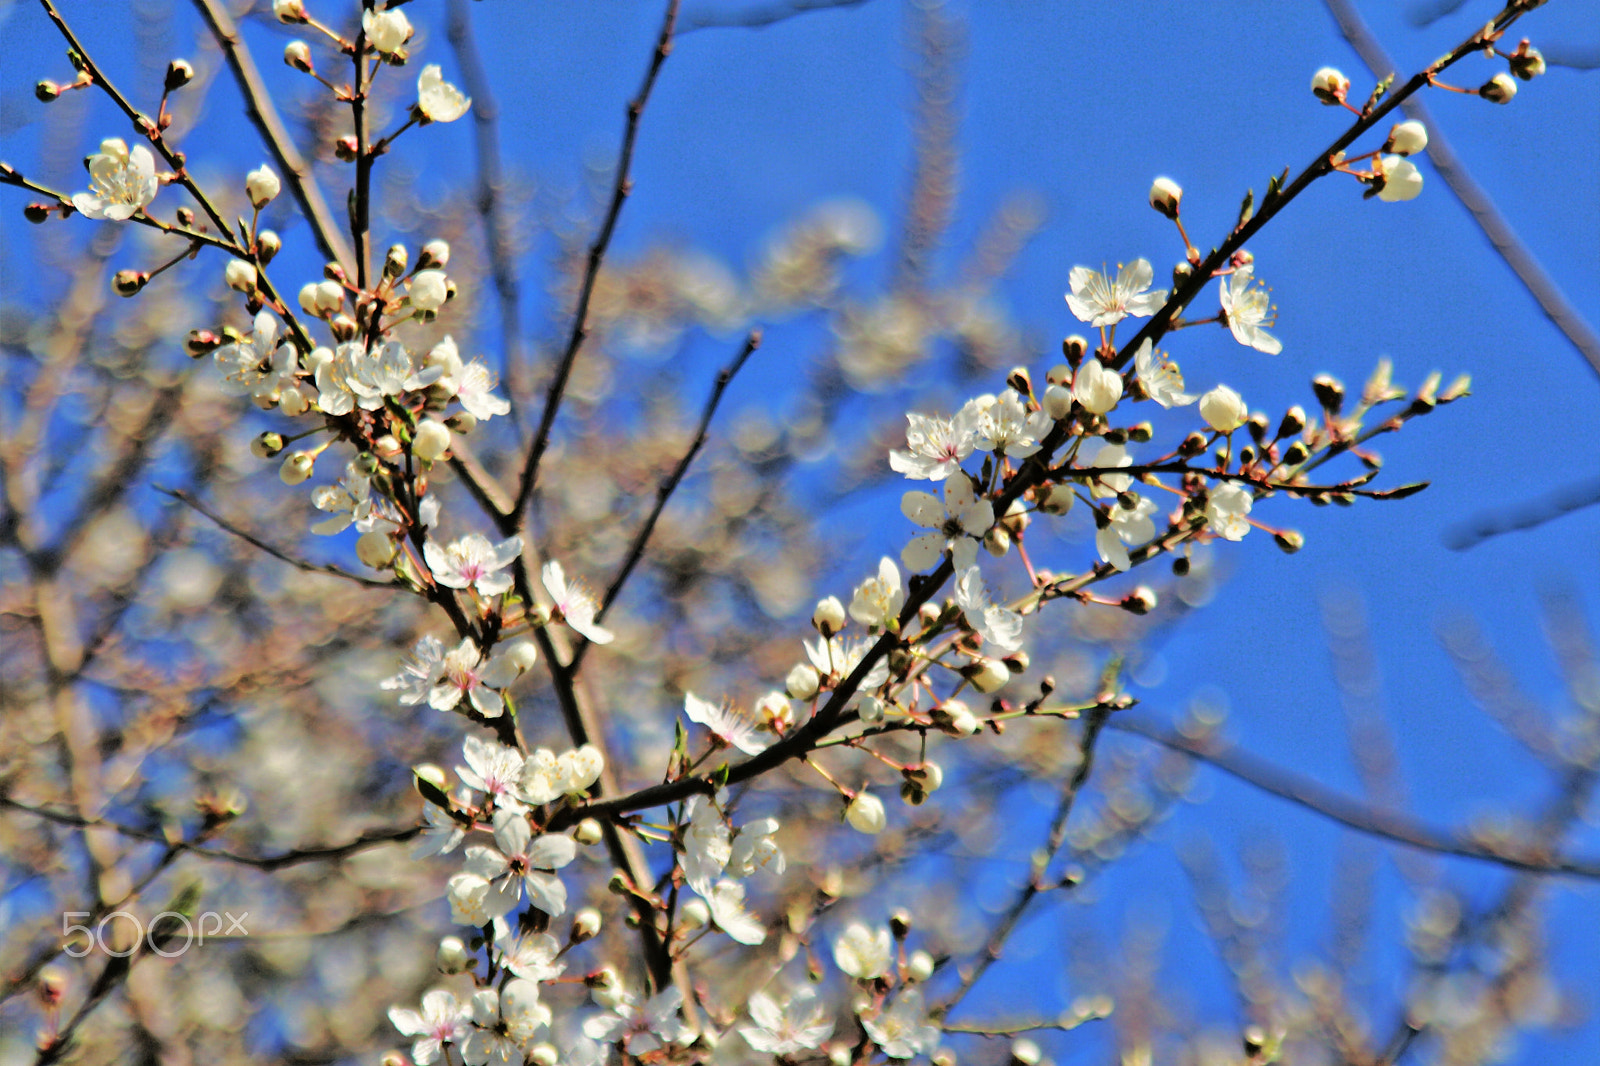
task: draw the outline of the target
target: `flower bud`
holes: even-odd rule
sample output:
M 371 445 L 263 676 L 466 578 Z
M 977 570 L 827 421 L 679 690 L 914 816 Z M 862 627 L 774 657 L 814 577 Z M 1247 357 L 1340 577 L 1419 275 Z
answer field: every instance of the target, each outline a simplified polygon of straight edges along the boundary
M 863 789 L 851 800 L 846 809 L 845 816 L 846 820 L 851 827 L 864 834 L 875 835 L 883 831 L 886 825 L 886 812 L 882 801 Z
M 446 277 L 442 271 L 434 270 L 425 270 L 414 275 L 407 288 L 411 304 L 414 309 L 427 313 L 436 312 L 448 298 L 448 291 L 446 285 Z
M 446 936 L 440 940 L 436 954 L 436 966 L 442 973 L 453 974 L 464 972 L 473 962 L 472 954 L 468 952 L 464 943 L 458 936 Z
M 828 596 L 818 602 L 812 616 L 812 625 L 825 637 L 830 637 L 842 630 L 846 623 L 845 608 L 836 596 Z
M 1383 151 L 1402 156 L 1408 156 L 1425 150 L 1428 143 L 1428 133 L 1425 125 L 1419 121 L 1409 120 L 1395 125 L 1392 129 Z
M 285 445 L 283 438 L 279 433 L 269 431 L 261 434 L 252 440 L 250 447 L 253 454 L 262 459 L 272 458 L 280 453 Z
M 408 254 L 404 244 L 395 244 L 390 247 L 387 252 L 383 269 L 383 273 L 386 278 L 398 278 L 404 274 L 408 265 Z
M 181 59 L 170 60 L 164 79 L 164 91 L 171 92 L 186 85 L 193 80 L 195 73 L 194 69 L 188 61 Z
M 1046 377 L 1047 385 L 1070 386 L 1073 376 L 1073 368 L 1065 363 L 1053 365 L 1047 372 Z
M 687 901 L 680 910 L 678 923 L 679 929 L 690 930 L 701 928 L 708 924 L 711 916 L 708 905 L 702 900 L 697 898 Z
M 1006 381 L 1007 385 L 1023 397 L 1030 397 L 1033 393 L 1031 376 L 1025 366 L 1013 367 L 1007 376 Z
M 313 375 L 325 365 L 333 361 L 334 355 L 333 350 L 325 346 L 317 346 L 304 359 L 305 368 Z
M 1011 1066 L 1037 1066 L 1042 1060 L 1042 1052 L 1037 1043 L 1030 1039 L 1020 1038 L 1013 1041 L 1010 1051 L 1010 1060 Z
M 970 710 L 964 702 L 951 698 L 930 712 L 935 725 L 948 735 L 957 736 L 969 736 L 975 733 L 981 728 L 982 724 Z
M 360 329 L 359 324 L 350 315 L 340 313 L 327 319 L 330 331 L 337 342 L 344 343 L 355 339 Z
M 452 431 L 461 436 L 469 435 L 477 427 L 478 419 L 470 412 L 463 410 L 446 417 L 445 423 Z
M 1337 106 L 1343 103 L 1350 87 L 1350 81 L 1337 69 L 1330 67 L 1322 67 L 1314 74 L 1311 85 L 1314 94 L 1324 105 Z
M 24 206 L 24 218 L 32 224 L 39 224 L 47 221 L 50 216 L 50 205 L 34 202 Z
M 925 982 L 933 975 L 935 968 L 935 960 L 929 952 L 919 949 L 911 954 L 907 962 L 906 979 L 911 982 L 920 983 Z
M 1306 424 L 1306 417 L 1303 408 L 1299 405 L 1294 405 L 1284 415 L 1278 427 L 1275 438 L 1280 440 L 1298 435 L 1304 428 Z
M 1523 39 L 1514 53 L 1509 58 L 1511 72 L 1520 80 L 1527 81 L 1544 73 L 1546 69 L 1546 64 L 1541 52 L 1536 48 L 1532 47 L 1527 39 Z
M 1374 171 L 1381 183 L 1376 185 L 1378 198 L 1385 202 L 1404 202 L 1416 198 L 1422 190 L 1424 182 L 1422 173 L 1413 163 L 1399 155 L 1383 155 L 1374 160 Z
M 325 280 L 315 285 L 315 291 L 314 302 L 318 312 L 324 316 L 338 312 L 343 308 L 344 288 L 339 282 L 332 280 Z
M 1154 590 L 1147 586 L 1141 585 L 1136 588 L 1121 601 L 1119 606 L 1130 613 L 1137 615 L 1146 615 L 1157 606 L 1158 598 Z
M 321 317 L 316 303 L 316 292 L 318 287 L 317 283 L 309 283 L 301 287 L 298 293 L 298 303 L 306 314 Z
M 419 270 L 441 269 L 447 265 L 450 257 L 450 247 L 447 241 L 440 239 L 435 239 L 424 244 L 419 254 L 417 266 Z
M 112 287 L 118 295 L 126 298 L 136 295 L 143 289 L 149 280 L 149 273 L 128 269 L 117 272 L 113 278 Z
M 1052 420 L 1058 421 L 1069 416 L 1071 412 L 1072 402 L 1072 395 L 1069 389 L 1063 384 L 1050 384 L 1045 391 L 1043 398 L 1043 406 L 1046 413 Z
M 256 257 L 259 263 L 264 266 L 269 264 L 276 256 L 282 247 L 282 240 L 274 230 L 263 230 L 258 234 L 256 244 Z
M 309 45 L 303 40 L 292 40 L 286 44 L 283 55 L 285 64 L 298 71 L 308 74 L 314 74 L 314 66 Z
M 1218 385 L 1200 398 L 1198 408 L 1202 417 L 1212 429 L 1219 433 L 1230 433 L 1242 424 L 1248 413 L 1240 395 L 1226 385 Z
M 1306 445 L 1300 441 L 1294 441 L 1283 455 L 1283 464 L 1292 467 L 1298 466 L 1306 461 L 1309 457 L 1309 451 Z
M 196 329 L 191 331 L 187 336 L 185 342 L 185 351 L 192 358 L 200 358 L 210 353 L 227 342 L 223 337 L 212 331 Z
M 315 456 L 308 452 L 302 451 L 297 451 L 286 458 L 280 468 L 279 476 L 281 481 L 286 485 L 296 485 L 304 482 L 311 476 L 314 466 Z
M 529 1057 L 534 1066 L 558 1066 L 560 1059 L 560 1050 L 552 1044 L 546 1042 L 535 1045 L 529 1052 Z
M 1063 354 L 1074 367 L 1079 364 L 1088 348 L 1088 341 L 1081 335 L 1073 334 L 1065 338 L 1063 342 Z
M 38 81 L 34 88 L 34 94 L 39 101 L 46 103 L 54 101 L 62 94 L 62 88 L 56 83 L 48 79 Z
M 1297 552 L 1304 546 L 1304 535 L 1294 530 L 1284 530 L 1274 533 L 1274 541 L 1285 554 L 1292 554 Z
M 1010 680 L 1010 672 L 1001 661 L 991 658 L 981 657 L 975 659 L 961 669 L 962 675 L 967 678 L 978 691 L 987 694 L 996 691 Z
M 997 524 L 989 529 L 982 539 L 983 546 L 991 555 L 997 558 L 1003 558 L 1009 552 L 1013 538 L 1010 533 L 1004 526 Z
M 440 459 L 451 446 L 451 434 L 449 428 L 439 421 L 429 418 L 422 421 L 416 429 L 412 444 L 412 453 L 416 458 L 430 462 Z
M 584 818 L 577 826 L 574 831 L 574 838 L 580 845 L 591 846 L 600 843 L 604 836 L 603 828 L 599 821 L 593 818 Z
M 1177 183 L 1168 178 L 1159 177 L 1153 182 L 1149 192 L 1149 202 L 1154 209 L 1170 219 L 1175 219 L 1179 217 L 1182 189 Z
M 308 16 L 302 0 L 273 0 L 273 14 L 281 22 L 291 24 L 299 24 L 307 22 Z
M 904 778 L 918 785 L 923 791 L 930 792 L 937 791 L 942 785 L 943 777 L 942 766 L 930 760 L 925 760 L 919 766 L 907 767 L 902 773 Z
M 1344 398 L 1344 387 L 1338 380 L 1328 375 L 1318 375 L 1312 382 L 1312 388 L 1319 402 L 1324 409 L 1332 414 L 1337 415 L 1341 409 Z
M 344 162 L 354 162 L 359 154 L 359 144 L 354 136 L 345 136 L 336 139 L 334 145 L 334 153 L 337 160 Z
M 412 27 L 403 11 L 392 9 L 379 12 L 369 10 L 364 12 L 362 21 L 368 44 L 376 51 L 386 56 L 397 56 L 401 54 L 403 46 L 413 34 Z
M 255 267 L 250 263 L 240 259 L 233 259 L 228 262 L 224 272 L 224 281 L 229 288 L 245 293 L 251 293 L 255 291 L 257 283 L 257 272 Z
M 597 936 L 602 927 L 602 916 L 598 909 L 591 907 L 586 907 L 579 910 L 574 914 L 571 929 L 571 942 L 576 943 L 581 943 Z
M 1064 515 L 1070 512 L 1076 498 L 1075 491 L 1071 485 L 1064 483 L 1054 483 L 1038 491 L 1036 498 L 1040 509 L 1051 515 Z
M 913 927 L 913 919 L 911 913 L 906 908 L 897 908 L 887 917 L 891 933 L 896 941 L 904 941 L 909 935 Z
M 1514 78 L 1508 74 L 1503 72 L 1497 74 L 1478 89 L 1478 95 L 1491 102 L 1499 104 L 1507 104 L 1517 94 L 1517 84 Z
M 785 679 L 785 690 L 791 698 L 798 700 L 808 700 L 816 695 L 820 686 L 820 677 L 816 669 L 808 664 L 802 663 L 792 668 Z
M 375 570 L 382 570 L 387 568 L 397 553 L 396 545 L 392 537 L 382 530 L 374 529 L 362 534 L 358 539 L 356 546 L 357 557 L 363 564 Z
M 259 210 L 276 198 L 281 190 L 280 180 L 267 166 L 263 165 L 247 175 L 246 182 L 246 193 L 253 207 Z
M 857 710 L 861 721 L 865 724 L 871 725 L 882 720 L 885 713 L 885 707 L 882 700 L 874 696 L 863 696 L 858 705 Z

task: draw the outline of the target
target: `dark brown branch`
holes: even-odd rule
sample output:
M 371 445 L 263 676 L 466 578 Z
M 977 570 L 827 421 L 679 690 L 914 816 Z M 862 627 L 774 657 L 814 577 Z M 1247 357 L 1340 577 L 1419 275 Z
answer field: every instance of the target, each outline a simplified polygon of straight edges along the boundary
M 661 67 L 670 53 L 680 0 L 668 0 L 661 30 L 640 90 L 627 106 L 624 136 L 618 159 L 610 203 L 600 230 L 591 246 L 573 314 L 572 332 L 549 388 L 539 426 L 524 461 L 515 502 L 516 520 L 520 529 L 537 480 L 538 471 L 573 365 L 587 335 L 589 306 L 597 278 L 624 202 L 631 191 L 631 164 L 640 121 Z
M 1356 831 L 1423 850 L 1500 865 L 1532 874 L 1571 876 L 1600 881 L 1600 861 L 1552 857 L 1539 848 L 1520 854 L 1497 850 L 1426 825 L 1405 814 L 1376 808 L 1274 765 L 1224 742 L 1191 739 L 1157 724 L 1133 718 L 1117 718 L 1108 728 L 1135 735 L 1191 756 L 1261 790 L 1298 805 Z
M 246 115 L 259 131 L 308 222 L 321 253 L 328 259 L 340 263 L 347 271 L 353 268 L 353 253 L 340 227 L 335 221 L 316 181 L 312 167 L 302 156 L 274 107 L 269 93 L 230 13 L 220 0 L 192 0 L 220 46 L 246 105 Z
M 341 578 L 369 588 L 393 589 L 399 586 L 392 582 L 371 579 L 352 573 L 332 564 L 315 564 L 291 555 L 232 523 L 183 490 L 175 490 L 156 486 L 157 490 L 185 504 L 207 518 L 219 527 L 243 540 L 262 551 L 304 572 L 325 574 Z

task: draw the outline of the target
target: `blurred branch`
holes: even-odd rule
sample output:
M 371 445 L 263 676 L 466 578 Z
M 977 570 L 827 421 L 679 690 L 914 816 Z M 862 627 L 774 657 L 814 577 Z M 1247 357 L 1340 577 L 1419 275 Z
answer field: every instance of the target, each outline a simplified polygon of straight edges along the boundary
M 1445 532 L 1444 544 L 1453 551 L 1465 551 L 1484 541 L 1503 534 L 1539 527 L 1565 515 L 1600 503 L 1600 477 L 1555 488 L 1540 499 L 1511 506 L 1492 513 L 1486 512 Z
M 862 6 L 870 0 L 785 0 L 785 2 L 758 4 L 734 11 L 718 11 L 692 12 L 685 16 L 679 34 L 710 28 L 764 28 L 798 16 L 824 10 Z
M 1419 97 L 1404 100 L 1402 107 L 1408 116 L 1427 125 L 1429 135 L 1426 153 L 1431 163 L 1475 221 L 1496 251 L 1535 299 L 1548 319 L 1567 337 L 1596 375 L 1600 377 L 1600 338 L 1568 300 L 1556 282 L 1545 271 L 1451 149 L 1440 128 Z M 1349 0 L 1324 0 L 1342 35 L 1377 79 L 1392 73 L 1394 65 Z
M 589 306 L 599 271 L 623 205 L 632 188 L 631 165 L 640 120 L 660 70 L 671 50 L 679 0 L 668 0 L 661 29 L 639 93 L 627 104 L 625 129 L 615 173 L 611 199 L 604 221 L 589 250 L 587 264 L 573 313 L 572 332 L 549 388 L 539 426 L 524 462 L 514 507 L 515 521 L 520 528 L 537 479 L 538 471 L 574 362 L 587 335 Z
M 398 587 L 394 582 L 374 580 L 352 573 L 332 564 L 316 564 L 295 557 L 230 522 L 183 490 L 175 490 L 156 486 L 158 491 L 185 504 L 210 520 L 219 527 L 266 553 L 305 572 L 325 574 L 338 577 L 369 588 L 390 589 Z
M 1531 874 L 1572 876 L 1600 881 L 1600 860 L 1547 857 L 1541 848 L 1533 848 L 1520 855 L 1503 852 L 1427 826 L 1406 815 L 1370 806 L 1221 742 L 1192 739 L 1151 722 L 1120 717 L 1108 724 L 1110 728 L 1137 736 L 1190 755 L 1261 790 L 1298 805 L 1352 829 L 1415 848 L 1501 865 Z
M 499 304 L 502 357 L 507 379 L 507 396 L 513 406 L 510 416 L 515 424 L 522 425 L 518 409 L 526 395 L 526 365 L 522 341 L 519 281 L 508 234 L 509 227 L 500 195 L 503 179 L 498 139 L 499 108 L 473 38 L 471 17 L 466 0 L 449 0 L 446 36 L 454 51 L 466 93 L 473 101 L 472 116 L 477 164 L 475 205 L 482 222 L 489 262 Z

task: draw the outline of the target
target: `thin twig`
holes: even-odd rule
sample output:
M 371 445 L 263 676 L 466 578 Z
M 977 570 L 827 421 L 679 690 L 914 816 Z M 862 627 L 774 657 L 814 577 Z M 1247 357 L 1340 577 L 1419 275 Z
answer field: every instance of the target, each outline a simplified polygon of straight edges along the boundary
M 1507 853 L 1425 825 L 1409 816 L 1371 806 L 1221 742 L 1192 739 L 1148 721 L 1132 718 L 1117 718 L 1108 728 L 1138 736 L 1191 756 L 1261 790 L 1298 805 L 1356 831 L 1423 850 L 1496 864 L 1532 874 L 1571 876 L 1600 881 L 1600 861 L 1549 857 L 1537 849 L 1525 854 Z
M 614 602 L 642 557 L 662 512 L 708 438 L 709 427 L 726 388 L 761 343 L 762 333 L 758 328 L 748 335 L 738 355 L 718 372 L 712 391 L 703 409 L 696 436 L 673 470 L 658 487 L 654 507 L 635 536 L 621 567 L 604 594 L 596 614 L 596 621 L 601 620 Z M 575 646 L 570 666 L 575 672 L 591 644 L 586 638 Z
M 1426 124 L 1429 133 L 1426 153 L 1430 162 L 1506 264 L 1510 267 L 1552 324 L 1563 333 L 1596 375 L 1600 377 L 1600 337 L 1567 298 L 1556 281 L 1544 269 L 1450 147 L 1442 131 L 1420 99 L 1404 100 L 1406 116 Z M 1324 0 L 1340 32 L 1376 78 L 1394 70 L 1392 62 L 1349 0 Z
M 227 520 L 185 491 L 156 486 L 158 491 L 187 505 L 210 520 L 219 527 L 266 553 L 305 572 L 332 575 L 371 588 L 391 589 L 398 587 L 395 583 L 371 579 L 352 573 L 332 564 L 315 564 L 291 555 L 285 551 L 274 546 Z
M 736 11 L 717 10 L 703 13 L 691 13 L 685 19 L 679 35 L 702 29 L 725 28 L 742 28 L 761 29 L 800 16 L 824 10 L 862 6 L 871 0 L 784 0 L 784 2 L 757 5 Z
M 624 136 L 618 159 L 610 203 L 602 226 L 589 250 L 587 264 L 574 308 L 572 332 L 549 389 L 539 427 L 525 457 L 518 488 L 515 509 L 519 527 L 536 484 L 540 462 L 549 442 L 551 431 L 574 363 L 588 332 L 588 310 L 597 277 L 623 205 L 632 188 L 631 165 L 640 120 L 659 72 L 671 50 L 679 0 L 668 0 L 662 27 L 639 93 L 627 105 Z
M 221 48 L 246 105 L 246 115 L 260 132 L 311 228 L 321 254 L 350 270 L 353 266 L 353 253 L 340 227 L 335 221 L 316 181 L 313 169 L 301 154 L 279 116 L 234 20 L 225 5 L 216 0 L 192 0 Z

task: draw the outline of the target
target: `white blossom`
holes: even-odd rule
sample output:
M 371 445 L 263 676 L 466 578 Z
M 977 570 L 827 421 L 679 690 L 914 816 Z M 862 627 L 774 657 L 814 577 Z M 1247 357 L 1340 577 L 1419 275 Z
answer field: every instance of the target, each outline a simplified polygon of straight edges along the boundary
M 945 482 L 943 502 L 929 493 L 914 491 L 906 493 L 902 500 L 902 511 L 913 523 L 931 531 L 915 538 L 902 550 L 901 559 L 910 570 L 919 572 L 931 569 L 939 563 L 946 549 L 950 550 L 957 569 L 964 569 L 975 564 L 977 545 L 975 538 L 981 538 L 994 525 L 995 517 L 992 502 L 978 496 L 974 484 L 966 474 L 959 471 Z
M 1268 354 L 1276 354 L 1282 351 L 1282 343 L 1267 333 L 1265 327 L 1272 324 L 1275 316 L 1270 304 L 1270 296 L 1264 288 L 1251 288 L 1253 281 L 1253 265 L 1247 264 L 1236 268 L 1231 275 L 1220 280 L 1220 303 L 1229 327 L 1237 342 Z
M 872 980 L 887 973 L 892 959 L 892 938 L 888 928 L 871 929 L 859 922 L 851 922 L 834 943 L 833 955 L 835 963 L 843 973 L 859 980 Z
M 736 942 L 749 946 L 761 945 L 766 939 L 767 934 L 764 924 L 744 907 L 745 887 L 742 883 L 732 880 L 721 880 L 702 896 L 709 906 L 712 920 L 718 928 Z
M 707 896 L 713 880 L 720 876 L 732 855 L 731 832 L 721 812 L 707 796 L 695 795 L 688 800 L 685 809 L 685 824 L 682 836 L 684 848 L 682 862 L 686 882 L 700 895 Z
M 750 755 L 758 754 L 770 746 L 770 741 L 760 736 L 760 723 L 750 715 L 726 703 L 714 704 L 698 698 L 691 693 L 685 693 L 685 714 L 690 720 L 707 728 L 717 739 Z
M 610 644 L 614 639 L 614 634 L 594 621 L 599 608 L 597 600 L 581 582 L 575 581 L 569 583 L 559 562 L 553 560 L 545 563 L 541 571 L 541 579 L 545 588 L 554 601 L 553 618 L 563 621 L 571 628 L 595 644 Z
M 1154 278 L 1150 261 L 1140 258 L 1121 267 L 1114 282 L 1105 275 L 1081 266 L 1073 268 L 1069 275 L 1070 292 L 1065 296 L 1070 309 L 1078 319 L 1098 328 L 1112 326 L 1127 316 L 1148 317 L 1160 309 L 1167 299 L 1167 290 L 1146 291 Z
M 499 850 L 485 846 L 467 847 L 464 872 L 456 877 L 469 876 L 481 879 L 489 886 L 482 902 L 484 910 L 490 917 L 498 917 L 514 909 L 525 892 L 531 905 L 552 916 L 560 916 L 566 910 L 567 888 L 552 871 L 569 864 L 576 855 L 576 845 L 570 837 L 559 834 L 544 834 L 533 838 L 526 814 L 511 810 L 500 810 L 494 816 L 494 837 Z
M 607 1043 L 621 1040 L 627 1054 L 636 1057 L 645 1055 L 681 1038 L 686 1031 L 678 1014 L 682 1001 L 681 992 L 673 985 L 640 1005 L 630 996 L 623 999 L 613 1011 L 591 1017 L 583 1023 L 583 1034 L 591 1039 Z
M 378 52 L 385 54 L 394 54 L 400 50 L 413 33 L 412 27 L 403 11 L 397 9 L 381 11 L 368 10 L 363 12 L 362 26 L 369 45 Z
M 495 658 L 485 661 L 480 650 L 471 637 L 465 637 L 459 645 L 444 656 L 441 672 L 428 696 L 429 705 L 440 711 L 454 710 L 465 696 L 475 711 L 486 717 L 498 717 L 504 710 L 504 698 L 495 689 L 510 683 L 516 676 L 514 667 L 504 658 Z
M 410 657 L 402 661 L 400 673 L 380 682 L 380 687 L 386 691 L 400 691 L 399 704 L 404 705 L 414 705 L 427 701 L 435 684 L 443 673 L 444 647 L 436 637 L 429 635 L 420 639 L 414 647 Z
M 516 976 L 531 981 L 551 981 L 565 972 L 566 964 L 560 960 L 561 944 L 552 936 L 547 933 L 530 934 L 525 936 L 511 937 L 508 932 L 497 940 L 495 946 L 500 965 Z
M 976 448 L 1019 459 L 1031 456 L 1039 450 L 1039 440 L 1048 433 L 1051 427 L 1051 419 L 1043 411 L 1029 411 L 1016 391 L 1009 389 L 1002 392 L 995 402 L 982 408 L 977 423 L 974 443 Z
M 537 983 L 523 978 L 514 978 L 501 989 L 480 989 L 473 994 L 471 1019 L 474 1026 L 463 1047 L 462 1057 L 467 1066 L 521 1066 L 524 1060 L 523 1046 L 551 1021 L 551 1009 L 541 1002 Z
M 89 191 L 72 196 L 73 206 L 88 218 L 121 221 L 140 211 L 152 201 L 159 188 L 153 156 L 149 149 L 139 144 L 130 151 L 125 142 L 118 138 L 108 138 L 101 143 L 99 152 L 90 155 L 85 161 L 91 179 Z
M 413 860 L 452 852 L 464 840 L 465 828 L 453 816 L 433 803 L 424 803 L 423 812 L 426 825 L 411 853 Z
M 1402 202 L 1412 200 L 1420 194 L 1424 185 L 1422 173 L 1415 164 L 1399 155 L 1381 155 L 1374 160 L 1374 170 L 1383 177 L 1383 183 L 1377 194 L 1379 200 L 1386 202 Z
M 1152 518 L 1158 511 L 1157 505 L 1147 498 L 1137 497 L 1132 508 L 1123 507 L 1120 499 L 1111 509 L 1111 524 L 1096 531 L 1097 550 L 1102 560 L 1109 563 L 1118 571 L 1126 571 L 1132 567 L 1126 545 L 1144 544 L 1154 537 L 1155 530 Z
M 499 810 L 521 812 L 525 809 L 517 796 L 525 759 L 516 749 L 469 733 L 463 743 L 463 754 L 467 764 L 456 768 L 458 776 L 467 787 L 485 794 L 489 801 Z
M 1124 383 L 1120 374 L 1103 363 L 1092 353 L 1086 355 L 1075 376 L 1072 392 L 1073 397 L 1080 406 L 1094 414 L 1104 414 L 1115 408 L 1123 395 Z
M 940 419 L 916 413 L 907 413 L 907 451 L 891 450 L 888 460 L 892 469 L 913 479 L 926 480 L 943 480 L 959 470 L 961 462 L 974 450 L 981 408 L 969 401 L 950 419 Z
M 1227 540 L 1239 541 L 1249 532 L 1250 526 L 1247 516 L 1253 503 L 1253 496 L 1251 492 L 1238 484 L 1228 483 L 1211 488 L 1207 495 L 1206 513 L 1208 521 L 1207 528 Z
M 898 568 L 889 557 L 881 557 L 877 576 L 863 581 L 854 591 L 848 610 L 851 618 L 865 626 L 887 626 L 897 621 L 905 600 L 905 593 Z
M 538 804 L 551 802 L 563 796 L 583 794 L 599 778 L 604 768 L 604 756 L 594 745 L 587 744 L 558 756 L 548 749 L 537 749 L 527 757 L 522 766 L 520 781 L 521 794 L 529 803 Z
M 979 569 L 975 566 L 960 572 L 956 585 L 956 599 L 968 624 L 988 643 L 1008 652 L 1014 652 L 1022 647 L 1023 617 L 1019 613 L 991 602 Z
M 738 1028 L 738 1032 L 755 1052 L 780 1056 L 792 1056 L 801 1051 L 818 1049 L 832 1035 L 834 1024 L 814 989 L 809 986 L 801 986 L 781 994 L 780 1001 L 760 990 L 752 994 L 748 1002 L 748 1012 L 753 1025 Z
M 481 534 L 472 533 L 443 547 L 432 538 L 423 545 L 424 558 L 438 584 L 449 588 L 462 589 L 474 588 L 483 596 L 494 596 L 508 591 L 512 584 L 512 575 L 503 571 L 522 553 L 521 537 L 513 536 L 495 545 Z
M 774 875 L 782 874 L 786 868 L 786 857 L 772 836 L 780 829 L 777 820 L 770 818 L 759 818 L 746 823 L 738 828 L 724 870 L 730 877 L 743 878 L 760 869 L 767 869 Z
M 263 310 L 255 318 L 250 338 L 219 347 L 213 354 L 213 361 L 222 374 L 220 388 L 225 394 L 234 396 L 260 394 L 265 395 L 285 387 L 293 387 L 298 357 L 286 338 L 280 341 L 278 323 L 271 314 Z
M 456 86 L 442 78 L 441 66 L 431 63 L 422 69 L 418 79 L 418 107 L 428 120 L 436 122 L 451 122 L 464 115 L 472 102 Z
M 848 642 L 837 636 L 825 639 L 819 637 L 815 642 L 802 642 L 808 657 L 817 674 L 837 680 L 842 680 L 853 672 L 873 645 L 871 639 Z M 849 706 L 854 706 L 861 694 L 881 686 L 888 678 L 888 665 L 881 657 L 863 678 Z
M 895 1059 L 907 1059 L 932 1052 L 940 1042 L 941 1030 L 930 1020 L 919 988 L 909 988 L 901 991 L 890 1006 L 875 1015 L 863 1015 L 861 1021 L 872 1041 L 889 1057 Z
M 427 1066 L 440 1061 L 445 1044 L 459 1045 L 467 1035 L 469 1012 L 460 1005 L 453 993 L 444 989 L 432 989 L 423 996 L 420 1012 L 407 1008 L 391 1007 L 387 1013 L 391 1023 L 403 1035 L 416 1038 L 411 1051 L 412 1060 L 419 1066 Z
M 1197 396 L 1184 392 L 1184 382 L 1177 366 L 1167 360 L 1163 353 L 1156 352 L 1150 338 L 1145 338 L 1135 356 L 1135 365 L 1138 378 L 1151 398 L 1165 408 L 1181 407 L 1195 402 Z
M 1133 462 L 1124 445 L 1104 443 L 1081 464 L 1084 468 L 1103 470 L 1130 467 Z M 1125 474 L 1101 474 L 1094 478 L 1091 488 L 1091 495 L 1098 497 L 1114 495 L 1128 490 L 1132 484 L 1132 476 Z

